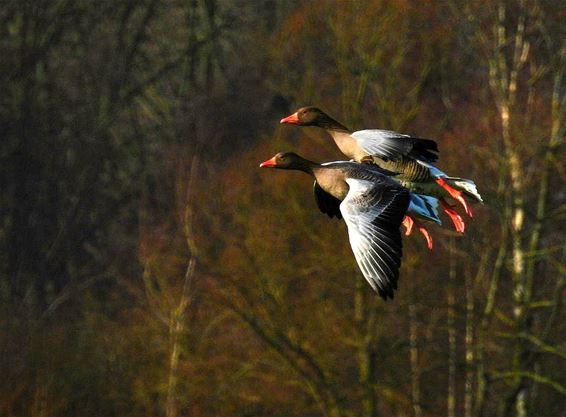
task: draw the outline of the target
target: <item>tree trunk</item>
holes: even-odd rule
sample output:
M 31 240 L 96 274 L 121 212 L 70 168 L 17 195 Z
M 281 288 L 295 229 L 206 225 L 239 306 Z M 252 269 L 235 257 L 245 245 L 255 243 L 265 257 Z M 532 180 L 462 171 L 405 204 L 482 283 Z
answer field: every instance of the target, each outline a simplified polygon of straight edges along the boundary
M 447 402 L 447 417 L 456 417 L 456 366 L 457 356 L 456 335 L 457 333 L 455 321 L 456 317 L 455 306 L 455 289 L 454 287 L 456 279 L 456 266 L 454 248 L 454 237 L 449 237 L 449 283 L 447 287 L 447 296 L 448 314 L 447 318 L 448 336 L 448 379 Z
M 375 318 L 376 314 L 375 309 L 366 299 L 364 295 L 367 289 L 365 280 L 361 277 L 356 278 L 355 299 L 355 316 L 358 332 L 358 358 L 359 382 L 362 392 L 362 417 L 377 417 L 377 400 L 375 392 L 375 357 L 374 346 Z
M 466 313 L 465 338 L 465 376 L 464 399 L 464 417 L 472 417 L 473 405 L 473 376 L 474 372 L 473 368 L 474 364 L 474 329 L 473 325 L 474 321 L 474 301 L 472 276 L 469 271 L 465 273 Z
M 411 293 L 411 299 L 409 303 L 409 331 L 410 353 L 411 375 L 411 396 L 413 412 L 414 417 L 422 417 L 421 393 L 420 384 L 420 371 L 419 360 L 418 337 L 417 308 L 414 301 L 414 297 Z
M 178 410 L 177 398 L 178 370 L 179 358 L 181 351 L 181 342 L 180 338 L 184 330 L 184 322 L 186 310 L 190 300 L 190 290 L 196 264 L 195 258 L 191 255 L 185 274 L 182 293 L 177 307 L 172 314 L 169 330 L 170 334 L 171 344 L 169 359 L 169 370 L 167 384 L 166 404 L 165 405 L 166 417 L 176 417 L 179 415 Z

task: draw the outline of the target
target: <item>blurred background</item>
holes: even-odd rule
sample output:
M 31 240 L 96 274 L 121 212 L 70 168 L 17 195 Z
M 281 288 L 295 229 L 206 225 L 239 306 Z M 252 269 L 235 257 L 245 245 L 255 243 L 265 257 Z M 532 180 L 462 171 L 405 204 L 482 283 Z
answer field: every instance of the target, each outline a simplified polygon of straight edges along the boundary
M 0 9 L 0 416 L 314 416 L 337 417 L 415 416 L 480 417 L 566 416 L 565 210 L 566 42 L 566 4 L 559 0 L 418 1 L 182 0 L 4 0 Z M 303 174 L 260 170 L 257 165 L 280 151 L 293 150 L 317 162 L 343 158 L 330 138 L 317 129 L 278 125 L 280 119 L 303 105 L 317 105 L 354 130 L 378 126 L 437 140 L 442 154 L 438 165 L 449 174 L 475 179 L 486 205 L 476 205 L 464 236 L 453 233 L 448 217 L 444 228 L 432 227 L 435 249 L 430 252 L 419 234 L 405 238 L 400 288 L 394 301 L 385 303 L 372 292 L 357 269 L 343 223 L 319 213 L 312 195 L 312 180 Z

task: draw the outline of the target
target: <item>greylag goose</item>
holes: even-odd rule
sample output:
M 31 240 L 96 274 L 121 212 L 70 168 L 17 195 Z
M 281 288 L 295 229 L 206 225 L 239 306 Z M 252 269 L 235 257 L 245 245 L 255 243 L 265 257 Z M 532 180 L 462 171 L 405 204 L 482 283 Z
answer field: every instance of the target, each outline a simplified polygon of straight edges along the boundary
M 339 211 L 347 226 L 350 244 L 360 270 L 372 288 L 385 300 L 394 297 L 393 291 L 397 289 L 402 253 L 402 247 L 400 227 L 410 203 L 410 192 L 390 178 L 364 165 L 351 162 L 333 162 L 322 165 L 305 159 L 293 152 L 275 154 L 272 158 L 261 163 L 260 167 L 303 171 L 316 179 L 315 194 L 320 208 L 330 216 L 336 215 L 334 203 L 321 203 L 320 199 L 335 199 L 340 202 Z
M 425 227 L 421 222 L 434 223 L 441 225 L 442 223 L 438 215 L 439 199 L 426 195 L 410 192 L 410 203 L 402 223 L 406 230 L 405 235 L 409 237 L 415 224 L 419 231 L 424 237 L 427 243 L 428 249 L 432 250 L 433 244 L 433 240 Z M 340 200 L 325 192 L 318 184 L 315 179 L 313 187 L 316 202 L 319 209 L 330 217 L 342 218 L 339 207 Z M 363 164 L 366 168 L 376 171 L 376 172 L 390 177 L 392 173 L 377 166 L 372 164 Z M 345 161 L 338 161 L 320 164 L 322 165 L 340 163 Z
M 457 212 L 447 203 L 446 198 L 452 198 L 458 201 L 469 216 L 473 216 L 470 206 L 464 198 L 464 194 L 478 201 L 483 202 L 473 181 L 461 178 L 451 177 L 432 165 L 438 158 L 437 154 L 438 150 L 436 143 L 432 140 L 413 137 L 388 130 L 370 129 L 353 132 L 318 108 L 310 106 L 301 108 L 292 114 L 284 118 L 279 122 L 304 126 L 314 126 L 324 129 L 331 135 L 341 152 L 348 157 L 360 163 L 374 163 L 380 167 L 394 173 L 396 179 L 412 191 L 422 194 L 429 194 L 439 198 L 444 210 L 452 220 L 457 231 L 463 233 L 465 226 L 463 221 Z

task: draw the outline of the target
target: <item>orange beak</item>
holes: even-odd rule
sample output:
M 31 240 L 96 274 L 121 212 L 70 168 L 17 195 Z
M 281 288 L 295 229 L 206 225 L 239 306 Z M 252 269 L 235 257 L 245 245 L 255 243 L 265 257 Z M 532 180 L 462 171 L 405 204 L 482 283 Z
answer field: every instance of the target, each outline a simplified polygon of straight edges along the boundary
M 298 113 L 296 112 L 280 120 L 280 123 L 283 124 L 285 123 L 290 124 L 298 124 L 299 122 Z
M 275 157 L 272 158 L 263 162 L 258 166 L 260 167 L 273 167 L 277 166 L 276 159 Z

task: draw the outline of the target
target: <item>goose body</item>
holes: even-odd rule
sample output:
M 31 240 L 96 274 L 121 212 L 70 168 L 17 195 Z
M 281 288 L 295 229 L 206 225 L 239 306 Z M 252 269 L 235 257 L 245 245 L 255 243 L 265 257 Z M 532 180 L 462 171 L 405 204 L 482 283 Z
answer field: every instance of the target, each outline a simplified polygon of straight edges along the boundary
M 301 108 L 294 113 L 282 119 L 281 122 L 303 126 L 314 126 L 324 129 L 331 136 L 342 153 L 357 162 L 362 163 L 374 164 L 392 173 L 393 178 L 412 191 L 422 194 L 432 195 L 440 198 L 445 212 L 449 215 L 458 231 L 464 233 L 464 223 L 461 218 L 444 199 L 452 198 L 460 202 L 468 215 L 472 217 L 472 212 L 463 196 L 464 194 L 479 202 L 483 201 L 473 181 L 466 179 L 449 176 L 432 164 L 438 159 L 437 154 L 438 150 L 437 145 L 433 140 L 418 138 L 388 130 L 374 129 L 369 129 L 353 132 L 318 108 L 310 106 Z
M 407 214 L 424 221 L 434 223 L 441 225 L 442 223 L 439 217 L 438 212 L 439 200 L 435 197 L 429 195 L 425 192 L 417 190 L 413 190 L 401 182 L 397 181 L 411 192 L 409 206 L 407 210 Z M 339 208 L 341 200 L 326 192 L 315 179 L 313 187 L 313 191 L 315 196 L 315 200 L 319 209 L 330 217 L 342 218 Z M 391 173 L 374 165 L 364 164 L 364 169 L 369 169 L 386 176 L 391 177 Z M 352 162 L 340 161 L 337 161 L 320 164 L 324 166 L 342 163 L 349 164 Z M 413 183 L 407 182 L 408 186 L 413 186 Z
M 304 126 L 315 126 L 326 130 L 334 140 L 337 146 L 343 154 L 357 162 L 372 162 L 380 167 L 396 174 L 399 178 L 409 181 L 428 181 L 433 179 L 427 167 L 418 164 L 417 160 L 436 161 L 438 149 L 436 143 L 432 140 L 413 137 L 388 130 L 374 129 L 369 129 L 353 132 L 318 108 L 314 107 L 303 107 L 288 117 L 281 119 L 281 123 L 286 123 Z
M 324 212 L 326 208 L 335 215 L 336 202 L 339 202 L 339 213 L 347 225 L 350 244 L 360 270 L 372 288 L 384 299 L 393 298 L 393 292 L 397 287 L 402 254 L 402 248 L 400 226 L 410 203 L 410 195 L 409 191 L 387 176 L 367 166 L 345 161 L 328 163 L 321 165 L 290 153 L 280 153 L 262 163 L 259 167 L 299 170 L 315 177 L 315 197 L 320 208 Z M 319 200 L 323 198 L 322 208 Z

